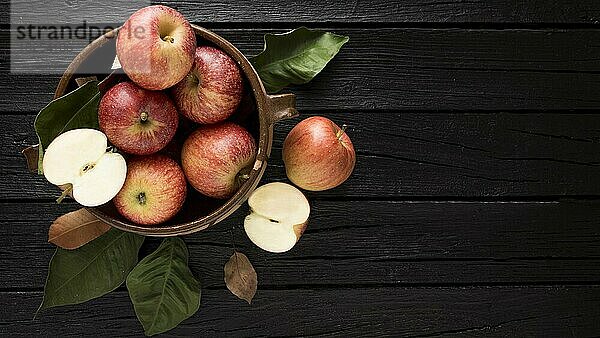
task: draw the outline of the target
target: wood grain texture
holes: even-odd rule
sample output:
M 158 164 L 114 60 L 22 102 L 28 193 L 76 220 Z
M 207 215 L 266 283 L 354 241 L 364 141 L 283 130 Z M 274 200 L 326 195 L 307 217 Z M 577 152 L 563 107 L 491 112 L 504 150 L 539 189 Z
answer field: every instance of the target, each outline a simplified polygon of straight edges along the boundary
M 203 284 L 201 311 L 167 335 L 174 336 L 423 336 L 600 336 L 600 165 L 600 75 L 600 1 L 407 0 L 403 1 L 365 0 L 342 3 L 330 0 L 252 1 L 220 0 L 200 3 L 186 0 L 153 2 L 173 6 L 194 22 L 214 29 L 250 57 L 262 50 L 264 33 L 279 33 L 303 25 L 350 36 L 350 41 L 312 84 L 287 90 L 296 93 L 302 116 L 323 115 L 346 125 L 357 150 L 357 169 L 349 181 L 337 189 L 308 195 L 313 209 L 309 227 L 296 247 L 288 253 L 276 255 L 263 252 L 250 243 L 241 228 L 247 205 L 218 226 L 184 238 L 190 250 L 190 267 Z M 55 218 L 78 207 L 75 203 L 53 204 L 58 192 L 41 177 L 29 174 L 19 150 L 36 142 L 32 116 L 50 100 L 61 73 L 82 47 L 72 40 L 57 47 L 41 40 L 29 45 L 9 40 L 6 28 L 0 38 L 0 215 L 0 336 L 83 336 L 141 336 L 142 330 L 124 288 L 90 303 L 45 311 L 34 321 L 53 246 L 47 243 L 47 229 Z M 55 8 L 40 0 L 12 0 L 12 10 L 22 5 L 30 8 L 17 15 L 22 22 L 51 16 L 53 23 L 120 22 L 137 7 L 134 1 L 113 0 L 110 11 L 79 1 L 65 1 Z M 231 227 L 238 249 L 247 255 L 258 273 L 258 291 L 251 307 L 228 292 L 223 281 L 223 266 L 232 252 Z M 286 180 L 280 154 L 283 139 L 298 119 L 276 126 L 273 154 L 263 182 Z M 90 64 L 110 66 L 114 53 L 110 47 Z M 0 24 L 9 29 L 9 6 L 0 5 Z M 142 249 L 142 256 L 157 248 L 159 239 L 149 239 Z M 42 71 L 42 75 L 20 73 L 26 69 Z M 77 10 L 78 16 L 63 15 L 66 9 Z
M 314 22 L 365 23 L 557 23 L 596 23 L 600 18 L 600 6 L 597 1 L 591 0 L 568 1 L 561 0 L 549 2 L 545 0 L 536 0 L 509 2 L 500 0 L 438 0 L 424 1 L 414 0 L 394 1 L 376 0 L 339 2 L 331 0 L 311 0 L 283 1 L 270 0 L 241 2 L 233 0 L 205 1 L 201 2 L 189 1 L 152 1 L 153 4 L 164 4 L 178 9 L 188 20 L 198 22 L 235 23 L 254 22 L 267 23 Z M 75 11 L 87 14 L 83 17 L 89 22 L 115 22 L 124 19 L 141 5 L 138 1 L 112 0 L 109 8 L 101 7 L 101 3 L 95 4 L 95 11 L 84 11 L 85 5 L 79 2 L 65 2 L 58 6 L 49 6 L 47 2 L 40 0 L 29 1 L 23 0 L 12 0 L 13 10 L 25 4 L 26 11 L 14 12 L 27 20 L 41 20 L 49 17 L 53 19 L 53 23 L 73 23 L 73 17 L 64 15 L 65 11 Z M 8 6 L 0 12 L 3 24 L 8 22 Z
M 233 252 L 230 232 L 233 227 L 237 249 L 248 256 L 259 276 L 259 288 L 325 285 L 329 286 L 382 285 L 456 285 L 534 283 L 600 283 L 600 231 L 596 225 L 600 215 L 600 202 L 555 202 L 551 203 L 417 202 L 314 201 L 308 228 L 294 249 L 285 254 L 271 254 L 260 250 L 248 240 L 243 230 L 243 219 L 249 211 L 245 205 L 231 217 L 214 227 L 184 238 L 190 249 L 190 268 L 201 277 L 203 287 L 224 287 L 223 267 Z M 10 264 L 0 266 L 0 283 L 3 289 L 40 289 L 43 285 L 53 246 L 47 243 L 47 228 L 55 217 L 79 207 L 74 203 L 56 205 L 52 203 L 0 203 L 0 212 L 3 216 L 0 229 L 0 260 Z M 142 256 L 151 252 L 159 243 L 159 239 L 149 239 L 142 251 Z
M 274 336 L 387 336 L 392 337 L 456 335 L 469 336 L 530 336 L 567 337 L 596 336 L 600 331 L 600 286 L 580 286 L 564 287 L 539 286 L 533 287 L 403 288 L 310 289 L 302 290 L 259 290 L 251 306 L 236 298 L 226 290 L 204 290 L 199 312 L 164 336 L 199 336 L 203 337 L 262 336 L 267 333 Z M 141 331 L 126 292 L 116 292 L 82 305 L 54 309 L 40 314 L 36 320 L 31 320 L 41 298 L 41 293 L 10 293 L 0 293 L 2 304 L 0 308 L 0 331 L 12 337 L 38 335 L 67 337 L 87 335 L 92 332 L 99 337 L 116 336 L 120 337 L 141 336 Z
M 536 30 L 526 29 L 492 30 L 387 28 L 373 29 L 324 28 L 338 33 L 350 36 L 350 40 L 327 68 L 308 85 L 290 89 L 298 95 L 298 107 L 302 110 L 328 110 L 351 109 L 380 110 L 455 110 L 472 111 L 476 110 L 593 109 L 600 107 L 600 30 Z M 12 52 L 24 58 L 13 66 L 46 70 L 49 75 L 8 74 L 0 84 L 0 90 L 11 99 L 0 101 L 0 112 L 31 113 L 40 110 L 51 98 L 60 75 L 81 47 L 70 49 L 66 42 L 52 55 L 52 59 L 41 58 L 25 46 L 13 43 Z M 263 33 L 287 31 L 271 29 L 216 29 L 248 56 L 258 53 L 263 47 Z M 8 45 L 6 41 L 0 45 L 0 62 L 8 70 Z M 43 42 L 36 42 L 37 49 L 44 50 Z M 113 57 L 106 57 L 105 61 L 109 66 Z
M 334 190 L 309 194 L 309 198 L 346 198 L 450 196 L 491 198 L 513 196 L 600 195 L 600 114 L 547 114 L 475 113 L 471 114 L 451 113 L 415 113 L 372 111 L 342 111 L 323 113 L 339 125 L 349 124 L 348 132 L 358 153 L 356 168 L 349 181 Z M 4 179 L 0 183 L 1 199 L 56 198 L 59 192 L 42 178 L 27 171 L 25 159 L 19 152 L 29 145 L 37 142 L 33 128 L 34 115 L 5 115 L 0 117 L 0 122 L 4 127 L 0 132 L 0 170 Z M 276 126 L 274 147 L 264 182 L 286 179 L 281 154 L 281 147 L 286 135 L 299 120 L 287 120 Z M 302 118 L 312 115 L 303 113 Z

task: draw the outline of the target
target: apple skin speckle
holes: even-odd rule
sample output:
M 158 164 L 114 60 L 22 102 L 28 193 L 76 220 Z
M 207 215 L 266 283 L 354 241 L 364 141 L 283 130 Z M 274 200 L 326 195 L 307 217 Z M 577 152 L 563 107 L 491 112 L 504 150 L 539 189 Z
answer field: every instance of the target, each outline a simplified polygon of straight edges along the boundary
M 242 182 L 237 175 L 243 170 L 251 170 L 257 151 L 255 140 L 247 130 L 240 126 L 229 122 L 219 124 L 202 126 L 192 133 L 184 143 L 181 154 L 182 167 L 189 182 L 199 192 L 207 196 L 220 199 L 228 198 L 236 192 Z
M 137 155 L 146 155 L 155 153 L 165 147 L 174 136 L 178 127 L 179 116 L 175 107 L 171 100 L 162 92 L 145 90 L 131 82 L 122 82 L 111 88 L 102 98 L 99 106 L 98 115 L 100 128 L 107 136 L 111 143 L 124 152 Z M 142 123 L 141 118 L 142 113 L 147 113 L 147 120 Z
M 204 124 L 209 124 L 224 121 L 235 112 L 242 98 L 243 90 L 243 83 L 241 73 L 235 61 L 220 49 L 208 46 L 201 46 L 196 49 L 193 67 L 183 80 L 172 89 L 172 95 L 178 109 L 183 115 L 196 122 Z
M 164 155 L 152 155 L 141 157 L 135 157 L 128 161 L 127 176 L 123 187 L 113 200 L 118 211 L 126 218 L 133 222 L 146 225 L 163 223 L 173 217 L 180 210 L 184 203 L 187 191 L 187 185 L 183 171 L 175 161 Z M 143 193 L 143 204 L 138 197 Z
M 117 53 L 118 59 L 124 71 L 132 81 L 146 89 L 153 90 L 162 90 L 177 84 L 189 71 L 193 63 L 193 58 L 196 47 L 196 39 L 194 31 L 182 14 L 167 6 L 157 5 L 143 8 L 134 13 L 125 23 L 117 35 Z M 173 42 L 162 40 L 168 36 Z
M 306 119 L 297 124 L 290 132 L 284 141 L 282 154 L 287 176 L 294 184 L 303 189 L 313 191 L 320 191 L 333 188 L 341 184 L 349 178 L 355 166 L 355 151 L 349 136 L 333 122 L 325 117 L 315 116 Z

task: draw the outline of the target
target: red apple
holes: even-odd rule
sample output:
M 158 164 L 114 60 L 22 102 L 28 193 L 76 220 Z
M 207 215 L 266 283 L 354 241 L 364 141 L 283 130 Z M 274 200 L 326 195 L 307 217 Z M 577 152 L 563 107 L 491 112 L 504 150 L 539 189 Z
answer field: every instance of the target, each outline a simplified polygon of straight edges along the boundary
M 219 49 L 208 46 L 203 46 L 196 49 L 193 67 L 187 76 L 173 88 L 173 95 L 176 105 L 181 113 L 193 121 L 204 124 L 217 123 L 225 120 L 234 113 L 240 102 L 242 97 L 243 83 L 239 68 L 233 59 Z
M 182 166 L 188 180 L 195 189 L 206 196 L 222 199 L 232 196 L 246 179 L 252 168 L 256 154 L 256 144 L 254 139 L 248 131 L 238 125 L 228 122 L 219 124 L 202 126 L 192 133 L 184 143 L 181 154 Z
M 138 224 L 158 224 L 166 221 L 171 218 L 180 210 L 184 203 L 187 189 L 185 177 L 183 171 L 175 161 L 163 155 L 153 155 L 142 157 L 136 157 L 128 161 L 127 175 L 123 187 L 113 200 L 117 209 L 124 217 Z
M 194 52 L 196 47 L 196 40 L 194 32 L 190 25 L 181 14 L 172 8 L 160 5 L 156 5 L 143 8 L 135 12 L 125 23 L 118 33 L 116 44 L 117 48 L 117 55 L 122 68 L 129 78 L 142 87 L 151 90 L 161 90 L 172 86 L 181 81 L 190 70 L 193 63 Z
M 98 115 L 100 128 L 107 136 L 111 143 L 121 150 L 130 154 L 145 155 L 155 153 L 164 147 L 174 137 L 178 124 L 178 114 L 176 108 L 165 93 L 146 90 L 130 82 L 122 82 L 111 88 L 102 98 L 99 106 Z
M 288 178 L 296 185 L 304 190 L 319 191 L 333 188 L 341 184 L 348 179 L 355 166 L 355 153 L 353 145 L 347 134 L 332 121 L 324 117 L 315 116 L 306 119 L 297 124 L 290 132 L 284 141 L 283 150 L 283 158 Z

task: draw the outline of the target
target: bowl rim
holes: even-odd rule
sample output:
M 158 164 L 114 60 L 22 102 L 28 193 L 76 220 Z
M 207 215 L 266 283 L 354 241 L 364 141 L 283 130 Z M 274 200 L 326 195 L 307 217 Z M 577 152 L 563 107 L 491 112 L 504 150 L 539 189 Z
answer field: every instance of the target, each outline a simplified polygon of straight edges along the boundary
M 237 192 L 216 209 L 204 216 L 192 221 L 170 225 L 142 225 L 116 218 L 103 212 L 100 207 L 86 208 L 95 216 L 114 227 L 122 230 L 148 236 L 162 237 L 184 235 L 203 230 L 221 221 L 233 213 L 246 201 L 250 194 L 257 186 L 264 173 L 271 150 L 273 138 L 273 123 L 280 119 L 294 116 L 298 113 L 295 109 L 295 97 L 291 94 L 269 96 L 257 72 L 247 58 L 231 43 L 219 35 L 201 26 L 190 24 L 196 36 L 213 43 L 236 61 L 249 83 L 256 103 L 259 122 L 259 136 L 257 153 L 253 167 L 248 178 L 240 187 Z M 84 48 L 73 60 L 63 74 L 55 92 L 55 98 L 63 95 L 80 65 L 97 49 L 116 36 L 121 26 L 100 36 Z

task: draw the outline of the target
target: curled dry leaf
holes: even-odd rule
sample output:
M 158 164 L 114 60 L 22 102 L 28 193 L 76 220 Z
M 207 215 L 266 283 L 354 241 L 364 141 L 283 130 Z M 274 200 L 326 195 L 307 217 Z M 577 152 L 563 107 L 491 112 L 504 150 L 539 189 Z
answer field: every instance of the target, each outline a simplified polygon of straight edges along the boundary
M 246 255 L 236 251 L 231 257 L 224 267 L 224 280 L 227 287 L 231 292 L 239 298 L 245 300 L 250 304 L 257 290 L 257 275 L 252 265 Z
M 75 81 L 78 87 L 80 87 L 87 83 L 87 82 L 94 81 L 98 81 L 97 77 L 95 76 L 89 76 L 91 77 L 86 77 L 76 78 Z
M 22 153 L 26 159 L 27 163 L 27 166 L 30 172 L 34 173 L 38 173 L 39 151 L 39 145 L 32 145 L 22 150 Z
M 56 219 L 49 229 L 49 237 L 48 241 L 64 249 L 75 249 L 80 247 L 95 239 L 108 231 L 111 227 L 97 218 L 84 208 L 68 213 Z

